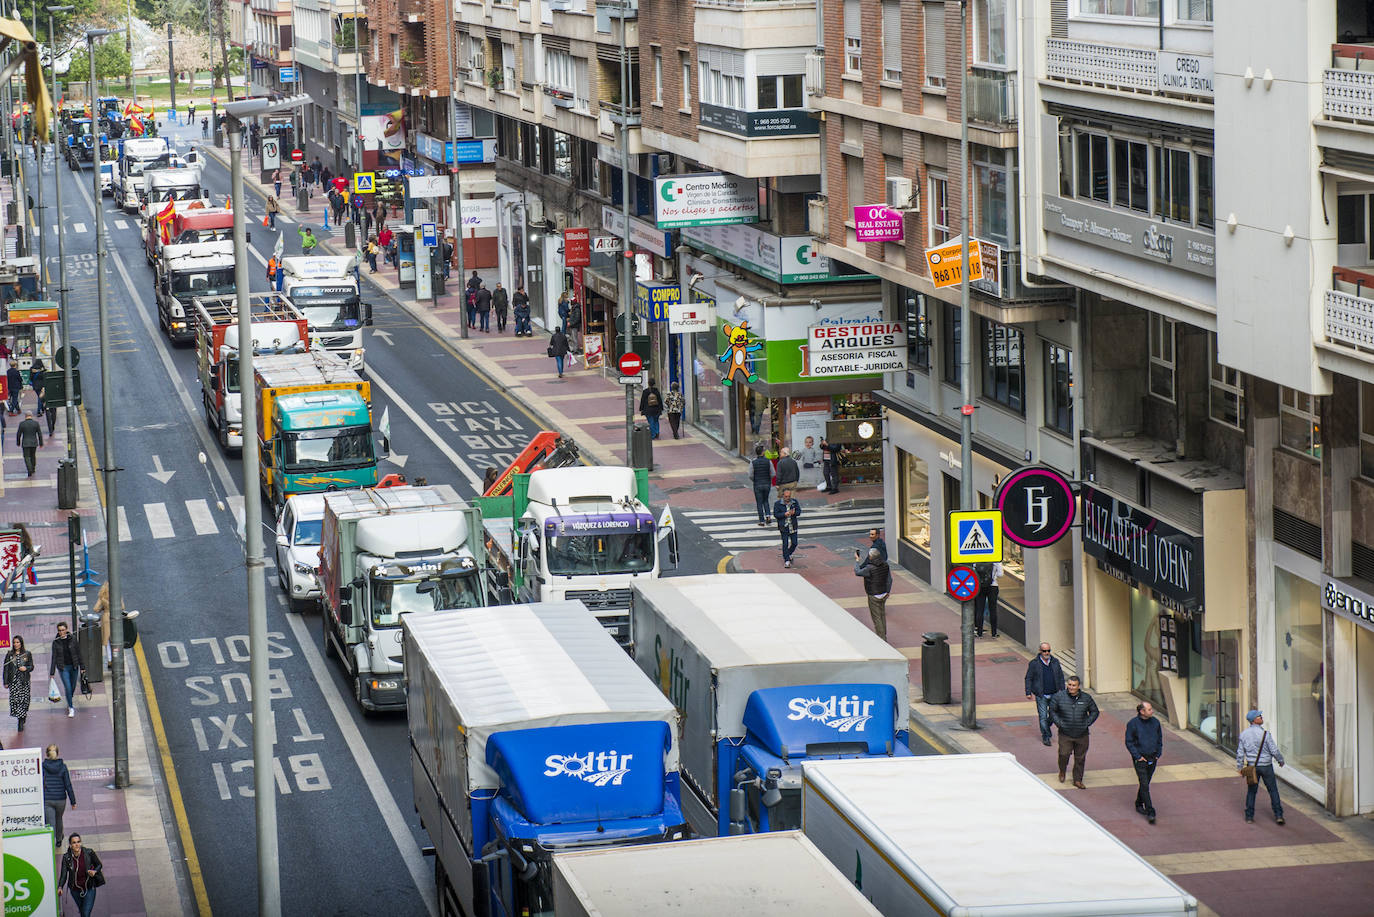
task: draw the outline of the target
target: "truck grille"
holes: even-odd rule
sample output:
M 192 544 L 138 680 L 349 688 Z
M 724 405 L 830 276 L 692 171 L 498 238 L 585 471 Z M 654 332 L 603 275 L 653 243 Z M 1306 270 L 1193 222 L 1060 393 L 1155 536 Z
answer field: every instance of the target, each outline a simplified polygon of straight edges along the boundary
M 353 335 L 346 336 L 322 337 L 320 338 L 322 346 L 328 349 L 335 348 L 342 348 L 351 346 L 353 342 Z
M 631 589 L 612 589 L 610 590 L 570 590 L 565 593 L 567 599 L 581 601 L 594 613 L 601 613 L 612 610 L 629 609 L 631 604 Z

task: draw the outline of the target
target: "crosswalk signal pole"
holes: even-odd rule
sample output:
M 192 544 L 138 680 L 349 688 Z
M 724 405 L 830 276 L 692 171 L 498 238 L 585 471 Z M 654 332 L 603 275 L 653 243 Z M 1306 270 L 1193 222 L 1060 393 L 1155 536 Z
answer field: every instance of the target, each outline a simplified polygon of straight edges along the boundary
M 972 225 L 969 179 L 968 67 L 967 0 L 960 0 L 960 80 L 960 116 L 961 222 L 963 228 L 961 246 L 960 374 L 961 378 L 961 447 L 960 496 L 961 510 L 974 510 L 973 458 L 972 451 L 973 421 L 973 398 L 971 370 L 973 327 L 970 307 L 969 268 Z M 962 600 L 961 605 L 961 725 L 969 729 L 976 729 L 975 670 L 976 654 L 974 628 L 974 610 L 971 600 Z

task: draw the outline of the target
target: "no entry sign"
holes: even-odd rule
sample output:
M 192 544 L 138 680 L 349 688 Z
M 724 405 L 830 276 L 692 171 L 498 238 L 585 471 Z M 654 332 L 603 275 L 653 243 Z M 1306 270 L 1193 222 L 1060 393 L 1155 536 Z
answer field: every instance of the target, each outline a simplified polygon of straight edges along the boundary
M 638 354 L 632 353 L 625 353 L 617 360 L 617 366 L 620 372 L 624 376 L 630 376 L 639 374 L 643 368 L 643 360 Z

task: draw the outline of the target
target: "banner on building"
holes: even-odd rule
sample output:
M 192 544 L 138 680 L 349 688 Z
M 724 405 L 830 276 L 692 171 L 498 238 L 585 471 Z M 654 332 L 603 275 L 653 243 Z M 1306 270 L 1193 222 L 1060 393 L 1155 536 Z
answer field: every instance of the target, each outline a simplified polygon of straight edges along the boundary
M 826 323 L 809 326 L 805 353 L 805 376 L 817 377 L 902 371 L 907 368 L 905 325 L 901 322 L 877 321 L 861 323 Z
M 661 229 L 720 224 L 753 223 L 758 222 L 758 180 L 720 173 L 664 176 L 655 180 L 655 206 L 656 226 Z

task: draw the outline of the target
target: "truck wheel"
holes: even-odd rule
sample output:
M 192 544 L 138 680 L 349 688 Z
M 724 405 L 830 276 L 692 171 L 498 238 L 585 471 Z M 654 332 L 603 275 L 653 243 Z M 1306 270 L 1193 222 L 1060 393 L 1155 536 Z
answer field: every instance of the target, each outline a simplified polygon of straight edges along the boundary
M 228 439 L 228 427 L 221 417 L 217 426 L 219 443 L 222 451 L 227 454 L 230 450 Z
M 333 648 L 330 633 L 330 623 L 328 614 L 322 613 L 321 617 L 322 625 L 322 647 L 323 655 L 327 660 L 333 653 Z
M 354 674 L 354 679 L 353 677 L 355 698 L 364 716 L 368 716 L 373 712 L 363 705 L 363 701 L 362 674 L 359 672 Z

